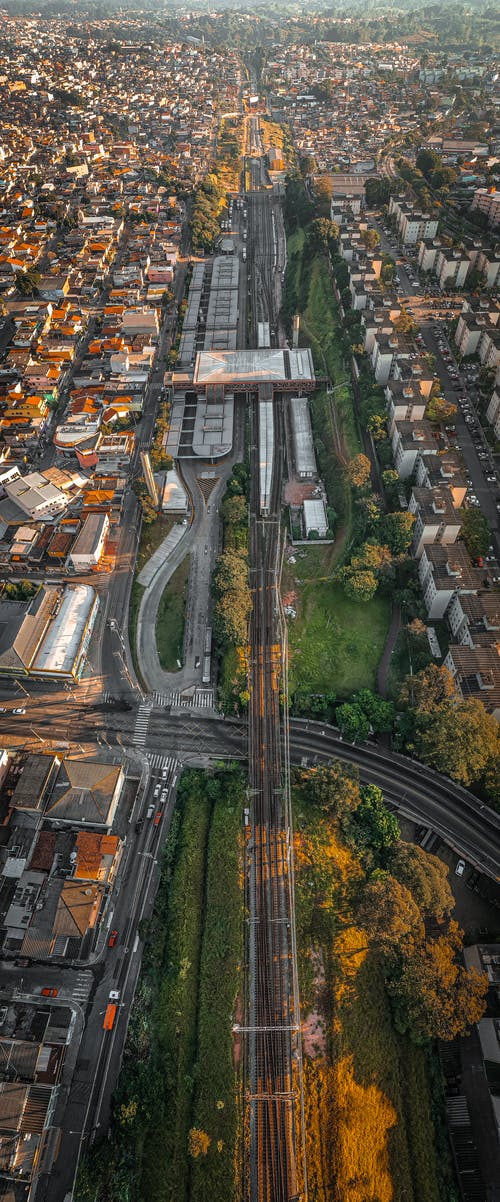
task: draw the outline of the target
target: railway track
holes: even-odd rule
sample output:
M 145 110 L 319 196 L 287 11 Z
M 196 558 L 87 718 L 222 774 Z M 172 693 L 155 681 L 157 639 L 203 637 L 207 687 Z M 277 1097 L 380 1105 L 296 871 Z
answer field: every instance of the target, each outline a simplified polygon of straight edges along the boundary
M 250 792 L 250 836 L 248 847 L 247 897 L 248 915 L 247 961 L 248 975 L 247 1008 L 247 1096 L 249 1145 L 245 1195 L 251 1202 L 290 1202 L 306 1195 L 298 1190 L 305 1177 L 304 1167 L 297 1164 L 302 1155 L 301 1118 L 301 1068 L 300 1027 L 295 956 L 291 830 L 287 788 L 288 776 L 287 741 L 280 710 L 280 696 L 285 683 L 283 630 L 278 592 L 280 541 L 281 454 L 275 456 L 269 516 L 260 516 L 259 470 L 254 449 L 252 466 L 250 553 L 253 600 L 250 641 L 249 768 Z M 254 397 L 251 408 L 252 446 L 257 448 L 258 399 Z M 275 424 L 280 430 L 280 406 L 275 400 Z

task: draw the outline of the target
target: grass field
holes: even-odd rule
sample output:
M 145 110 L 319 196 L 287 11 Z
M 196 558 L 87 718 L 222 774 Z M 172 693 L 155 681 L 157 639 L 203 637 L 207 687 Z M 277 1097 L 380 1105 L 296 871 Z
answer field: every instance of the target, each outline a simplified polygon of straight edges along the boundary
M 136 674 L 139 680 L 141 680 L 137 656 L 136 637 L 138 615 L 142 598 L 144 591 L 144 587 L 138 584 L 137 579 L 134 579 L 131 591 L 129 607 L 129 641 L 132 658 Z
M 186 557 L 173 574 L 161 598 L 158 610 L 156 629 L 156 641 L 161 666 L 167 671 L 176 671 L 183 660 L 183 649 L 186 605 L 190 562 L 190 556 Z
M 232 1023 L 241 982 L 243 923 L 240 856 L 245 781 L 239 770 L 224 768 L 207 772 L 186 771 L 180 779 L 178 803 L 161 863 L 161 876 L 152 916 L 142 927 L 144 946 L 141 971 L 131 1014 L 120 1076 L 114 1097 L 110 1137 L 95 1144 L 80 1164 L 74 1202 L 132 1202 L 147 1198 L 151 1202 L 237 1202 L 241 1151 L 239 1067 L 233 1056 Z M 196 1158 L 191 1149 L 191 1130 L 203 1131 L 206 1151 Z
M 390 607 L 387 598 L 376 596 L 369 604 L 357 603 L 347 598 L 340 585 L 329 582 L 317 582 L 295 586 L 298 595 L 297 618 L 289 623 L 289 644 L 290 656 L 289 679 L 290 696 L 295 692 L 323 693 L 333 691 L 339 696 L 347 696 L 361 688 L 374 688 L 377 668 L 383 649 L 390 619 Z M 302 575 L 302 565 L 294 570 Z
M 130 648 L 135 672 L 140 682 L 142 679 L 137 658 L 136 637 L 138 615 L 142 598 L 144 591 L 144 587 L 138 583 L 138 576 L 145 565 L 169 533 L 174 523 L 174 519 L 169 516 L 160 515 L 150 524 L 143 523 L 137 557 L 134 579 L 131 591 L 128 619 Z

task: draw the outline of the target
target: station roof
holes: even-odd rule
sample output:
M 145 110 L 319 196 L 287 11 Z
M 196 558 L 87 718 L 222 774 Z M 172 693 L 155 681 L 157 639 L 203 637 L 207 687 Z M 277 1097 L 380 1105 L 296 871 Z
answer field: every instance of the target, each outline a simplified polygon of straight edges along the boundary
M 193 380 L 195 386 L 216 384 L 229 385 L 247 384 L 256 387 L 266 381 L 286 385 L 288 381 L 305 382 L 314 382 L 314 369 L 311 350 L 300 348 L 292 350 L 286 349 L 248 349 L 244 350 L 199 352 L 196 358 Z

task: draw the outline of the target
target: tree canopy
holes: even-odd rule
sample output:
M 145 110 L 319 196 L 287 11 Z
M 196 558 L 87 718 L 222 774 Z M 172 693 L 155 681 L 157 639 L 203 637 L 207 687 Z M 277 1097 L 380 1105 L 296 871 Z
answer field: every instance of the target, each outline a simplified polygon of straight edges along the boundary
M 433 664 L 405 680 L 400 693 L 400 701 L 407 708 L 410 722 L 409 749 L 425 762 L 466 786 L 481 780 L 498 758 L 500 750 L 500 730 L 495 718 L 487 712 L 481 701 L 475 698 L 462 699 L 456 691 L 452 677 L 446 668 Z
M 487 520 L 480 509 L 474 509 L 470 508 L 461 510 L 461 535 L 472 558 L 487 555 L 491 541 L 491 529 Z
M 346 467 L 346 471 L 351 484 L 356 488 L 362 488 L 369 482 L 371 471 L 370 459 L 362 453 L 360 453 L 350 460 Z
M 399 841 L 393 848 L 390 864 L 392 873 L 411 893 L 424 916 L 434 916 L 440 921 L 452 912 L 455 904 L 448 877 L 448 869 L 442 860 L 415 844 Z
M 409 510 L 388 513 L 382 516 L 380 521 L 379 530 L 381 541 L 387 544 L 392 555 L 397 556 L 405 555 L 408 551 L 412 540 L 415 517 Z
M 360 917 L 370 936 L 378 945 L 388 951 L 394 948 L 398 949 L 408 941 L 421 940 L 424 935 L 424 926 L 419 907 L 409 888 L 403 884 L 388 872 L 377 872 L 368 881 L 365 887 L 360 913 Z
M 376 785 L 367 785 L 360 788 L 360 801 L 349 820 L 349 832 L 356 845 L 361 851 L 369 853 L 374 864 L 380 867 L 385 867 L 389 861 L 391 849 L 400 836 L 400 828 L 397 818 L 386 806 L 382 791 Z
M 461 933 L 456 923 L 451 922 L 446 933 L 435 939 L 418 940 L 401 959 L 399 970 L 388 982 L 388 989 L 395 1002 L 398 1025 L 418 1040 L 438 1039 L 451 1040 L 460 1034 L 464 1034 L 483 1016 L 488 985 L 487 977 L 473 969 L 468 970 L 458 961 L 458 954 L 461 950 Z

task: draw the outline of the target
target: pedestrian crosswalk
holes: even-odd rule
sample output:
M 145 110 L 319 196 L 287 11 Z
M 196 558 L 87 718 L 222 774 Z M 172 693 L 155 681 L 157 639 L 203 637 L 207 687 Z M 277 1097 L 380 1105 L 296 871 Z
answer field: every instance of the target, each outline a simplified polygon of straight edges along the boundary
M 136 745 L 144 746 L 146 741 L 151 710 L 151 705 L 145 704 L 140 704 L 138 711 L 135 726 L 133 740 Z
M 178 762 L 176 758 L 172 756 L 166 756 L 159 753 L 148 753 L 147 757 L 151 765 L 152 770 L 166 770 L 168 777 L 176 769 Z
M 91 971 L 82 970 L 77 973 L 74 985 L 72 989 L 73 998 L 83 1006 L 87 1003 L 93 982 L 93 975 Z
M 183 708 L 210 709 L 214 709 L 214 690 L 211 688 L 196 688 L 192 695 L 174 691 L 165 693 L 154 691 L 152 697 L 155 704 L 161 706 L 167 706 Z

